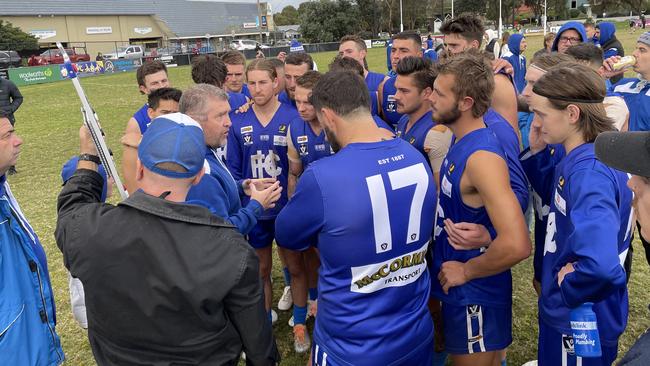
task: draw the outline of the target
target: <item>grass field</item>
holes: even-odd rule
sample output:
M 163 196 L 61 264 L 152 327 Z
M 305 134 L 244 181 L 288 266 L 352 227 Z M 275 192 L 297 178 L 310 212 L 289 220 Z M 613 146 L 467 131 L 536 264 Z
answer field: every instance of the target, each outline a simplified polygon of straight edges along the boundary
M 56 300 L 58 325 L 57 330 L 61 337 L 68 365 L 92 365 L 94 362 L 85 331 L 78 327 L 71 315 L 66 274 L 60 253 L 55 243 L 53 234 L 56 221 L 56 198 L 61 187 L 60 169 L 67 159 L 78 153 L 78 129 L 81 123 L 80 103 L 69 81 L 23 87 L 24 103 L 16 115 L 18 132 L 25 141 L 18 167 L 19 174 L 9 177 L 10 184 L 24 211 L 40 237 L 47 253 Z M 134 72 L 83 79 L 82 83 L 93 106 L 97 111 L 107 135 L 108 143 L 116 154 L 118 165 L 121 157 L 119 139 L 129 118 L 144 102 L 145 98 L 138 93 Z M 531 285 L 532 271 L 532 258 L 515 267 L 513 275 L 514 280 L 513 343 L 508 352 L 509 365 L 520 365 L 526 361 L 536 358 L 537 326 L 537 299 Z M 624 353 L 639 335 L 650 326 L 647 307 L 650 300 L 646 287 L 650 280 L 650 272 L 643 258 L 642 248 L 637 240 L 634 268 L 630 285 L 630 318 L 627 329 L 620 342 L 619 354 Z M 274 329 L 278 344 L 282 353 L 284 365 L 304 365 L 307 357 L 294 355 L 292 334 L 287 322 L 291 312 L 279 312 L 280 318 Z M 170 69 L 170 79 L 175 87 L 184 89 L 192 84 L 189 66 Z M 368 60 L 371 69 L 380 72 L 385 72 L 385 49 L 370 49 Z M 274 304 L 281 294 L 283 283 L 281 271 L 277 265 L 273 273 L 275 294 Z M 633 36 L 619 30 L 621 40 L 629 54 L 632 50 L 637 34 Z M 334 56 L 334 52 L 313 55 L 322 71 Z M 529 49 L 526 53 L 529 59 L 535 51 L 541 47 L 541 36 L 529 37 Z M 313 330 L 313 320 L 307 324 Z

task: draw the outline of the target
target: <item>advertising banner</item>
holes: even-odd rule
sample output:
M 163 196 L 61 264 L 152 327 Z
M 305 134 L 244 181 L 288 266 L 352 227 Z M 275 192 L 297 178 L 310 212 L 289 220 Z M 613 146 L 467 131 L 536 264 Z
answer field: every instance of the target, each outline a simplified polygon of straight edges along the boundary
M 9 69 L 9 79 L 13 81 L 17 86 L 45 83 L 62 80 L 59 65 L 48 65 L 46 66 L 15 68 Z
M 117 59 L 113 60 L 104 60 L 103 63 L 104 68 L 104 72 L 114 72 L 131 71 L 137 69 L 142 63 L 140 59 Z
M 94 76 L 99 74 L 103 74 L 105 70 L 104 67 L 103 61 L 92 61 L 88 62 L 80 62 L 74 64 L 77 70 L 77 75 L 80 77 Z M 67 70 L 64 65 L 58 65 L 60 69 L 59 71 L 63 79 L 67 77 Z

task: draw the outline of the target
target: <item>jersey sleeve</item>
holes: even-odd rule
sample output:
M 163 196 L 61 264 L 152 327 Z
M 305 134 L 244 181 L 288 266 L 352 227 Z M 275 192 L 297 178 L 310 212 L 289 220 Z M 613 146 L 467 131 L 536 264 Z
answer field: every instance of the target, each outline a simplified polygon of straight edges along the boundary
M 276 241 L 279 246 L 292 250 L 304 250 L 308 249 L 310 245 L 317 242 L 317 237 L 324 223 L 324 210 L 322 193 L 314 175 L 313 169 L 308 168 L 301 177 L 297 185 L 296 190 L 292 198 L 279 214 L 276 219 Z
M 553 189 L 554 170 L 557 162 L 553 157 L 551 148 L 547 146 L 545 149 L 533 155 L 529 149 L 524 150 L 520 156 L 521 164 L 533 190 L 542 200 L 542 202 L 551 202 L 551 196 Z
M 574 308 L 585 302 L 598 302 L 606 298 L 614 291 L 626 285 L 626 277 L 618 255 L 618 230 L 620 223 L 615 182 L 603 172 L 589 168 L 580 171 L 571 175 L 568 179 L 569 185 L 569 198 L 573 205 L 570 211 L 570 219 L 573 226 L 573 232 L 569 234 L 566 241 L 570 246 L 575 258 L 573 264 L 575 271 L 566 275 L 560 288 L 563 299 L 567 306 Z
M 243 171 L 242 156 L 242 152 L 240 142 L 235 130 L 234 132 L 232 126 L 227 138 L 226 160 L 228 168 L 234 179 L 241 187 L 241 181 L 245 175 Z

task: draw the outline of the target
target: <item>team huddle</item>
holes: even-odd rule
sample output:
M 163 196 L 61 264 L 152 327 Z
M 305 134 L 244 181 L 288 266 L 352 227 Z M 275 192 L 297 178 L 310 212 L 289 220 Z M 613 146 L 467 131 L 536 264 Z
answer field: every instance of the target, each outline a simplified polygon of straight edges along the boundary
M 173 253 L 168 276 L 135 271 L 130 280 L 148 296 L 118 296 L 101 274 L 116 270 L 97 262 L 73 239 L 80 235 L 100 241 L 95 230 L 77 234 L 73 201 L 95 183 L 97 203 L 110 196 L 110 183 L 92 156 L 97 154 L 82 138 L 82 155 L 69 161 L 59 205 L 57 240 L 71 274 L 85 286 L 90 341 L 98 364 L 152 363 L 236 364 L 242 350 L 249 364 L 264 365 L 280 362 L 270 326 L 276 319 L 271 278 L 273 265 L 282 265 L 285 283 L 278 310 L 292 310 L 294 351 L 309 352 L 311 365 L 444 365 L 448 357 L 454 365 L 504 365 L 512 340 L 512 267 L 534 253 L 532 286 L 539 297 L 538 365 L 611 365 L 617 358 L 618 339 L 627 325 L 628 252 L 636 224 L 627 175 L 604 164 L 595 155 L 593 142 L 601 132 L 643 125 L 649 114 L 635 112 L 648 86 L 637 79 L 624 79 L 611 86 L 607 79 L 622 73 L 615 68 L 618 55 L 603 60 L 602 51 L 581 45 L 588 40 L 581 25 L 567 24 L 556 36 L 553 52 L 538 55 L 527 65 L 522 55 L 526 40 L 516 36 L 515 56 L 501 60 L 481 50 L 485 30 L 479 19 L 465 14 L 442 24 L 446 49 L 437 57 L 424 57 L 420 35 L 405 31 L 391 38 L 389 76 L 367 70 L 365 41 L 356 36 L 345 36 L 327 73 L 319 73 L 307 52 L 294 52 L 277 59 L 256 59 L 248 63 L 239 52 L 195 57 L 190 74 L 196 85 L 183 92 L 171 87 L 164 63 L 145 62 L 137 71 L 138 86 L 149 100 L 129 121 L 122 141 L 124 186 L 129 193 L 144 190 L 152 200 L 175 200 L 204 209 L 185 208 L 182 214 L 194 212 L 196 221 L 238 232 L 226 234 L 241 259 L 241 275 L 212 274 L 208 260 L 226 256 L 210 251 L 208 231 L 168 231 L 189 243 L 203 237 L 199 254 L 160 246 Z M 602 353 L 596 357 L 583 357 L 575 352 L 570 312 L 586 304 L 595 314 Z M 221 346 L 229 355 L 216 357 L 214 333 L 194 331 L 213 327 L 210 315 L 226 311 L 226 328 L 237 340 Z M 202 287 L 217 279 L 237 286 L 248 280 L 249 286 L 232 298 L 224 294 L 225 310 L 215 305 Z M 178 329 L 148 324 L 157 334 L 140 334 L 131 323 L 143 317 L 164 316 L 169 308 Z M 650 33 L 645 33 L 637 43 L 635 71 L 649 74 Z M 141 208 L 149 202 L 136 195 L 114 209 Z M 158 250 L 136 241 L 151 258 L 147 264 L 155 268 Z M 113 318 L 101 311 L 115 311 L 127 305 L 133 315 Z M 139 255 L 135 249 L 124 248 L 124 264 Z M 88 220 L 117 215 L 106 208 Z M 137 230 L 158 232 L 156 220 Z M 183 293 L 192 306 L 170 300 Z M 622 124 L 615 124 L 622 105 L 627 111 Z M 153 190 L 155 173 L 166 189 Z M 272 262 L 274 241 L 282 263 Z M 86 171 L 90 167 L 103 176 L 103 183 Z M 308 317 L 316 318 L 313 333 L 306 326 Z M 528 220 L 534 220 L 534 251 Z M 172 217 L 162 205 L 157 214 Z M 181 195 L 174 187 L 184 181 Z

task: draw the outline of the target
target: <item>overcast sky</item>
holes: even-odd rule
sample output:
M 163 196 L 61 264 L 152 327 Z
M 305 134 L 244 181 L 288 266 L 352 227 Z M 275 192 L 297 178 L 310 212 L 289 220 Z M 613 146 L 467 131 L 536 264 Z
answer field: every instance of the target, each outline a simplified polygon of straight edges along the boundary
M 277 13 L 281 11 L 284 7 L 288 5 L 292 5 L 297 8 L 299 4 L 309 0 L 259 0 L 262 2 L 269 2 L 271 5 L 273 13 Z M 193 0 L 196 1 L 204 1 L 225 2 L 245 2 L 256 3 L 256 0 Z

